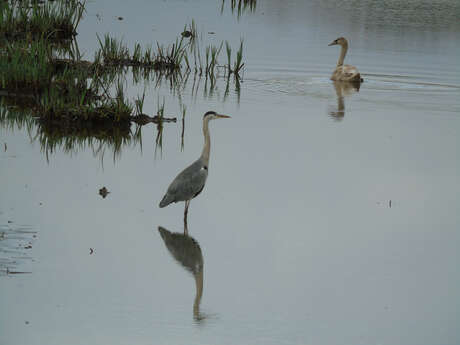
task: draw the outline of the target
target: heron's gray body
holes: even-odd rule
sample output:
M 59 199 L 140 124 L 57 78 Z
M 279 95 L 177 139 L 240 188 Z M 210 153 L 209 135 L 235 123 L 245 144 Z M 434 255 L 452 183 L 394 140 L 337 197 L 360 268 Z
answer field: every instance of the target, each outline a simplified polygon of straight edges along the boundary
M 213 111 L 208 111 L 203 117 L 203 124 L 204 146 L 200 158 L 194 162 L 180 173 L 177 176 L 169 186 L 166 194 L 160 202 L 159 207 L 162 208 L 174 202 L 185 201 L 184 218 L 184 233 L 187 234 L 187 217 L 190 200 L 200 194 L 204 187 L 208 174 L 208 168 L 210 153 L 210 149 L 211 145 L 208 124 L 210 120 L 221 118 L 230 118 L 226 115 L 218 114 Z
M 187 201 L 195 197 L 203 190 L 208 174 L 208 166 L 201 157 L 180 173 L 177 176 L 170 185 L 165 195 L 159 205 L 162 208 L 174 202 Z

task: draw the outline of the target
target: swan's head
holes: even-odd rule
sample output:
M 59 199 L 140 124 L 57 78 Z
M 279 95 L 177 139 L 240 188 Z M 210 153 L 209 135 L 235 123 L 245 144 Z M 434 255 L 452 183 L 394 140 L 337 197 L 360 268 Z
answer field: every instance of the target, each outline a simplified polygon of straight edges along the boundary
M 216 113 L 215 111 L 209 111 L 205 113 L 203 119 L 209 120 L 223 118 L 230 118 L 230 116 L 225 115 Z
M 346 46 L 348 45 L 348 41 L 343 37 L 339 37 L 328 45 L 329 46 L 337 45 Z

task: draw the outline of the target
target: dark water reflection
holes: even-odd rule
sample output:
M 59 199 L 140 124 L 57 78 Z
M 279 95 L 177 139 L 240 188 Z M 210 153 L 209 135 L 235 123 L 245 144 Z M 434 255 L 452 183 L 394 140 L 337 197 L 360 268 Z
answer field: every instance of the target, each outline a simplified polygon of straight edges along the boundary
M 195 296 L 193 304 L 193 318 L 199 322 L 203 321 L 206 317 L 200 310 L 200 304 L 203 293 L 203 258 L 202 251 L 198 242 L 192 237 L 184 233 L 173 233 L 164 228 L 159 225 L 158 230 L 165 245 L 171 255 L 182 267 L 193 275 L 195 282 Z M 184 291 L 190 290 L 184 287 Z
M 362 83 L 356 82 L 357 83 L 349 82 L 333 81 L 333 85 L 336 93 L 337 99 L 337 109 L 330 109 L 328 113 L 334 119 L 338 121 L 344 120 L 345 112 L 345 97 L 349 97 L 354 93 L 359 91 L 361 84 Z

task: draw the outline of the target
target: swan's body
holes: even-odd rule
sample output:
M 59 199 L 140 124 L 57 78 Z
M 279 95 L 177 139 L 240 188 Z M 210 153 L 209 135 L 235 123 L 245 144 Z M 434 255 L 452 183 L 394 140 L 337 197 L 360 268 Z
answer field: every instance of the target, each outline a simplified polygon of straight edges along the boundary
M 328 44 L 329 46 L 336 45 L 341 45 L 341 50 L 337 64 L 337 66 L 332 75 L 330 80 L 338 81 L 359 82 L 363 81 L 357 68 L 351 65 L 343 65 L 344 61 L 348 48 L 348 42 L 345 38 L 341 37 Z
M 174 202 L 185 201 L 184 219 L 185 233 L 187 232 L 187 216 L 190 200 L 200 194 L 204 187 L 208 174 L 208 169 L 210 153 L 210 137 L 208 124 L 210 120 L 221 118 L 230 118 L 226 115 L 220 115 L 213 111 L 208 111 L 203 117 L 203 133 L 205 141 L 201 156 L 194 162 L 180 173 L 176 177 L 169 186 L 165 195 L 158 206 L 162 208 Z

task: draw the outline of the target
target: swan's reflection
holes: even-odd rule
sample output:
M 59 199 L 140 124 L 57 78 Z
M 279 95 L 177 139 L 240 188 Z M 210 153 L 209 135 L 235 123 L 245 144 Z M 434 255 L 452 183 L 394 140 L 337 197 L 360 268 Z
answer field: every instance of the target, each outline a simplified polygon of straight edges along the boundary
M 164 228 L 159 225 L 158 230 L 167 248 L 176 261 L 182 265 L 187 270 L 193 274 L 196 286 L 196 293 L 193 306 L 193 316 L 196 321 L 201 321 L 205 319 L 205 315 L 200 312 L 199 308 L 203 290 L 203 258 L 201 249 L 197 241 L 187 234 L 173 233 Z
M 359 92 L 361 82 L 353 82 L 335 81 L 333 82 L 337 97 L 337 110 L 330 110 L 329 113 L 330 116 L 339 121 L 342 120 L 345 114 L 345 105 L 344 98 L 349 96 L 356 92 Z

